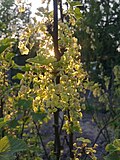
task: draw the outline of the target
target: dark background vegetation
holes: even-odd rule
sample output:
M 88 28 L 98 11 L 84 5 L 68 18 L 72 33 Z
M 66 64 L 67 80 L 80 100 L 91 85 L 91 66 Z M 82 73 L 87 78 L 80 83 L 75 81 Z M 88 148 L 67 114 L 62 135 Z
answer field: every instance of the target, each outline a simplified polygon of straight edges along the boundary
M 91 139 L 92 143 L 90 147 L 94 147 L 94 146 L 98 141 L 99 147 L 102 142 L 101 148 L 98 147 L 96 155 L 98 156 L 98 160 L 102 160 L 105 155 L 109 155 L 105 150 L 105 146 L 110 143 L 111 143 L 116 139 L 120 139 L 120 124 L 119 126 L 120 114 L 120 58 L 120 1 L 110 0 L 80 0 L 81 5 L 74 6 L 79 9 L 82 17 L 76 23 L 74 27 L 75 32 L 74 36 L 78 39 L 78 43 L 81 47 L 80 51 L 81 55 L 81 59 L 84 68 L 88 74 L 88 78 L 92 85 L 96 83 L 99 86 L 97 90 L 101 89 L 100 90 L 100 96 L 94 94 L 96 88 L 93 86 L 88 89 L 86 94 L 84 95 L 85 99 L 85 104 L 86 108 L 83 112 L 83 120 L 81 120 L 82 125 L 83 129 L 83 137 L 86 138 Z M 25 66 L 27 59 L 35 57 L 37 54 L 39 40 L 36 40 L 34 33 L 29 37 L 29 41 L 35 41 L 34 45 L 30 51 L 28 55 L 22 55 L 18 47 L 19 42 L 19 38 L 22 32 L 28 24 L 34 25 L 31 20 L 30 4 L 24 4 L 25 8 L 25 12 L 20 12 L 18 7 L 13 0 L 0 0 L 0 38 L 1 40 L 14 35 L 15 39 L 15 43 L 12 47 L 13 54 L 12 59 L 19 67 L 14 68 L 9 66 L 9 68 L 4 69 L 9 71 L 7 71 L 7 75 L 8 83 L 12 86 L 16 85 L 16 89 L 21 79 L 14 80 L 13 77 L 18 73 L 25 73 L 19 66 Z M 52 142 L 50 142 L 49 146 L 46 150 L 45 144 L 50 141 L 54 133 L 51 128 L 52 126 L 51 124 L 53 120 L 51 120 L 48 124 L 42 127 L 42 136 L 39 131 L 40 129 L 38 125 L 34 122 L 34 127 L 32 126 L 33 130 L 31 136 L 37 134 L 40 139 L 41 145 L 43 147 L 38 147 L 31 149 L 30 155 L 34 160 L 35 155 L 38 159 L 39 160 L 41 156 L 44 159 L 49 159 L 47 152 L 49 152 L 49 148 L 52 146 Z M 2 119 L 7 112 L 4 105 L 5 99 L 3 95 L 7 91 L 12 97 L 12 94 L 4 87 L 6 83 L 4 81 L 0 83 L 0 118 Z M 83 145 L 80 151 L 82 155 L 81 160 L 89 159 L 93 159 L 91 155 L 87 155 L 84 149 L 86 142 L 82 139 L 80 143 Z M 112 155 L 108 156 L 109 160 L 113 156 L 118 155 L 115 160 L 120 160 L 120 150 L 115 149 L 116 146 L 111 144 L 112 148 L 114 146 L 114 150 Z M 48 27 L 48 32 L 53 36 L 52 30 L 53 24 L 51 22 L 45 27 Z M 10 133 L 6 133 L 4 126 L 0 132 L 1 138 Z M 24 128 L 24 123 L 22 125 L 22 131 L 20 137 L 18 136 L 19 139 L 23 139 L 23 134 L 27 132 Z M 27 120 L 25 115 L 29 114 L 25 109 L 24 113 L 21 112 L 19 116 L 22 114 L 24 115 L 24 122 L 28 121 Z M 65 15 L 62 17 L 61 15 L 62 20 L 69 21 L 69 15 Z M 66 155 L 69 151 L 66 149 L 65 153 L 61 159 L 70 159 Z M 5 66 L 1 67 L 3 64 L 1 57 L 0 68 L 2 72 Z M 34 140 L 29 143 L 37 145 L 37 140 L 33 139 Z M 17 160 L 21 158 L 21 154 L 17 154 L 16 157 Z M 91 137 L 92 132 L 90 131 L 95 129 L 95 134 Z M 91 133 L 89 135 L 86 130 L 87 127 L 91 129 L 87 131 Z M 46 132 L 49 132 L 49 128 L 51 131 L 49 135 L 49 133 L 45 136 Z M 26 153 L 25 158 L 25 160 L 29 160 Z M 21 117 L 17 117 L 17 120 L 19 121 Z M 18 123 L 16 120 L 12 125 Z M 63 53 L 66 48 L 62 48 Z M 60 159 L 56 155 L 56 159 Z M 118 145 L 120 149 L 120 142 Z M 70 153 L 70 157 L 73 158 L 72 156 Z M 47 142 L 45 141 L 47 136 Z M 70 149 L 70 143 L 68 146 Z M 69 5 L 66 3 L 67 7 Z M 74 135 L 77 137 L 77 134 Z

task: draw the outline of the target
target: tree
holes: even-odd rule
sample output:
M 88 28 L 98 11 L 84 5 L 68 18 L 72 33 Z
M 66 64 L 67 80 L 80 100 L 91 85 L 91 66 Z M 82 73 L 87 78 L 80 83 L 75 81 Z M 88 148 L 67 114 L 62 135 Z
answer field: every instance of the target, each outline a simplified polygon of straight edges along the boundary
M 24 28 L 27 23 L 29 23 L 31 11 L 30 10 L 30 5 L 28 4 L 25 5 L 24 8 L 25 6 L 24 10 L 20 10 L 21 8 L 21 6 L 19 7 L 16 5 L 14 0 L 1 0 L 0 5 L 0 13 L 1 13 L 0 17 L 1 29 L 0 27 L 1 36 L 7 36 L 5 37 L 11 36 L 11 34 L 12 32 L 12 35 L 17 36 L 19 35 L 22 28 Z M 21 4 L 22 6 L 25 4 Z
M 18 78 L 21 82 L 17 85 L 13 85 L 14 89 L 5 100 L 4 105 L 5 107 L 3 111 L 3 119 L 7 121 L 7 124 L 3 128 L 5 134 L 11 134 L 20 139 L 23 139 L 28 145 L 28 150 L 24 153 L 13 155 L 17 159 L 39 159 L 44 156 L 42 151 L 41 153 L 41 147 L 44 152 L 46 159 L 59 159 L 63 156 L 61 153 L 62 149 L 64 154 L 66 154 L 66 147 L 68 148 L 67 150 L 70 153 L 68 157 L 73 158 L 78 158 L 83 157 L 87 154 L 91 157 L 95 158 L 94 153 L 94 149 L 89 146 L 90 141 L 85 139 L 79 139 L 80 143 L 77 143 L 77 138 L 73 136 L 76 131 L 80 136 L 81 132 L 80 121 L 79 121 L 82 116 L 81 109 L 82 111 L 82 104 L 84 104 L 84 99 L 80 93 L 84 91 L 85 92 L 87 87 L 84 86 L 84 82 L 87 83 L 87 74 L 84 70 L 81 63 L 80 58 L 79 47 L 77 44 L 77 40 L 74 36 L 74 24 L 71 26 L 70 22 L 65 22 L 58 20 L 56 12 L 54 12 L 54 21 L 53 19 L 53 13 L 43 12 L 47 9 L 44 9 L 42 13 L 46 19 L 40 22 L 35 21 L 35 25 L 28 25 L 23 32 L 25 34 L 21 34 L 19 41 L 19 48 L 22 54 L 28 54 L 31 49 L 33 45 L 33 41 L 29 41 L 31 36 L 35 33 L 36 35 L 40 34 L 37 53 L 35 57 L 29 58 L 24 66 L 18 66 L 24 73 L 19 73 L 13 78 Z M 47 150 L 42 138 L 41 127 L 45 125 L 50 119 L 52 120 L 54 118 L 53 126 L 55 135 L 55 138 L 52 143 L 51 140 L 48 144 L 50 150 Z M 50 34 L 47 27 L 46 28 L 46 23 L 55 21 L 54 22 L 53 35 Z M 69 13 L 71 16 L 71 20 L 78 15 L 70 7 Z M 57 11 L 58 5 L 54 0 L 55 11 Z M 3 54 L 7 54 L 10 50 L 5 50 Z M 63 50 L 61 50 L 61 46 L 66 48 Z M 76 142 L 74 145 L 74 138 Z M 80 154 L 83 152 L 83 155 Z
M 76 35 L 78 38 L 81 45 L 81 48 L 82 60 L 84 63 L 86 68 L 90 74 L 90 76 L 92 80 L 100 82 L 103 86 L 104 88 L 103 79 L 104 76 L 113 77 L 112 70 L 113 69 L 115 65 L 119 64 L 120 60 L 119 50 L 120 42 L 120 32 L 119 28 L 120 22 L 120 8 L 119 10 L 120 5 L 118 1 L 107 0 L 107 1 L 102 0 L 100 1 L 88 0 L 90 1 L 84 1 L 86 2 L 81 1 L 85 7 L 83 14 L 83 19 L 80 23 L 80 28 L 81 29 L 77 28 Z
M 29 57 L 31 57 L 35 56 L 37 47 L 37 40 L 34 42 L 36 43 L 32 48 L 30 53 L 29 51 L 29 55 L 21 55 L 19 47 L 19 38 L 23 31 L 27 26 L 33 25 L 30 18 L 31 14 L 31 6 L 30 4 L 25 2 L 26 1 L 19 1 L 18 3 L 13 0 L 2 0 L 0 4 L 0 9 L 1 13 L 0 17 L 1 29 L 0 27 L 1 37 L 11 37 L 11 36 L 15 38 L 16 40 L 16 42 L 12 47 L 13 50 L 11 51 L 15 54 L 14 55 L 13 59 L 16 64 L 21 65 L 25 65 L 26 61 Z M 9 80 L 12 82 L 20 82 L 11 78 L 20 70 L 11 68 L 10 69 L 8 73 L 9 75 Z M 29 37 L 29 41 L 35 41 L 32 39 L 35 39 L 35 35 L 31 35 L 31 37 Z M 29 48 L 29 42 L 27 47 Z
M 119 30 L 120 22 L 120 5 L 119 1 L 105 0 L 99 0 L 93 1 L 95 0 L 81 1 L 83 4 L 83 9 L 81 12 L 84 18 L 78 24 L 76 31 L 76 36 L 78 39 L 81 46 L 81 51 L 82 61 L 85 67 L 88 72 L 90 79 L 96 82 L 96 89 L 94 88 L 92 94 L 97 98 L 90 99 L 88 107 L 91 105 L 94 106 L 94 112 L 102 110 L 104 114 L 104 118 L 101 117 L 101 122 L 96 114 L 98 127 L 104 128 L 105 138 L 107 142 L 111 141 L 111 137 L 107 127 L 111 121 L 115 118 L 115 122 L 109 125 L 116 128 L 114 133 L 118 133 L 115 137 L 119 138 L 119 127 L 118 123 L 119 119 L 117 116 L 119 113 L 119 87 L 120 87 L 118 81 L 119 81 L 117 77 L 119 77 L 118 73 L 120 60 L 120 28 Z

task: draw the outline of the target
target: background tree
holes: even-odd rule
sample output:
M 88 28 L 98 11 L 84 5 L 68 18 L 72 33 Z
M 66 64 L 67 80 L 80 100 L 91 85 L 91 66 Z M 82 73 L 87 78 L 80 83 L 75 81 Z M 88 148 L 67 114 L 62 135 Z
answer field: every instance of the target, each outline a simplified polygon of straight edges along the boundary
M 111 82 L 113 78 L 112 68 L 113 70 L 114 66 L 120 63 L 120 56 L 119 52 L 120 42 L 120 28 L 119 30 L 120 22 L 120 5 L 119 1 L 107 0 L 99 0 L 95 1 L 93 0 L 89 0 L 87 1 L 81 1 L 81 2 L 83 6 L 83 10 L 81 11 L 83 14 L 83 18 L 80 23 L 80 28 L 77 28 L 76 35 L 78 37 L 81 48 L 82 60 L 84 64 L 85 67 L 89 73 L 92 80 L 99 82 L 105 87 L 103 83 L 104 79 L 102 78 L 105 76 L 111 77 Z
M 0 21 L 1 25 L 0 30 L 0 35 L 3 36 L 12 36 L 10 35 L 18 36 L 20 33 L 21 29 L 23 29 L 28 22 L 29 24 L 30 19 L 30 15 L 31 13 L 30 8 L 30 4 L 27 4 L 23 3 L 19 5 L 21 6 L 18 6 L 15 2 L 15 0 L 1 0 L 0 3 Z
M 33 23 L 31 19 L 31 4 L 26 2 L 27 1 L 19 1 L 17 4 L 17 1 L 13 0 L 1 0 L 0 5 L 0 13 L 1 11 L 0 19 L 1 27 L 0 29 L 1 37 L 13 37 L 17 40 L 16 41 L 12 47 L 14 55 L 13 59 L 15 63 L 22 66 L 23 65 L 25 65 L 27 59 L 36 55 L 37 48 L 39 47 L 38 44 L 39 39 L 38 41 L 36 38 L 38 35 L 35 34 L 35 31 L 33 31 L 33 35 L 30 35 L 29 40 L 27 39 L 25 39 L 27 44 L 26 51 L 30 52 L 29 53 L 28 55 L 21 55 L 21 53 L 19 47 L 19 39 L 20 35 L 22 35 L 24 29 L 26 28 L 26 33 L 28 29 L 30 26 L 33 27 Z M 20 70 L 11 68 L 8 73 L 9 75 L 9 80 L 11 80 L 13 82 L 20 82 L 11 78 Z M 32 43 L 33 44 L 31 48 L 30 47 L 30 43 Z
M 66 154 L 66 146 L 69 153 L 70 153 L 68 157 L 75 158 L 81 157 L 81 154 L 77 154 L 79 151 L 79 147 L 80 143 L 76 144 L 74 148 L 73 143 L 77 140 L 73 133 L 77 132 L 80 136 L 81 132 L 80 121 L 79 121 L 82 116 L 81 110 L 82 108 L 82 103 L 84 103 L 84 98 L 79 94 L 79 90 L 81 91 L 83 87 L 84 79 L 87 78 L 87 73 L 83 69 L 80 60 L 79 46 L 77 44 L 77 40 L 74 36 L 74 29 L 73 25 L 70 29 L 70 23 L 58 21 L 57 17 L 53 17 L 53 13 L 48 13 L 46 14 L 43 10 L 43 14 L 46 19 L 40 22 L 36 22 L 35 25 L 28 24 L 19 38 L 19 47 L 21 55 L 28 54 L 28 55 L 35 42 L 30 39 L 36 34 L 40 33 L 37 54 L 34 58 L 29 57 L 26 65 L 18 67 L 25 73 L 19 73 L 13 78 L 18 78 L 21 82 L 17 85 L 12 85 L 12 88 L 16 87 L 15 93 L 13 90 L 9 94 L 5 92 L 8 96 L 4 102 L 3 119 L 7 121 L 7 123 L 4 128 L 4 132 L 6 135 L 9 134 L 20 139 L 24 139 L 28 145 L 28 151 L 22 154 L 13 155 L 14 159 L 39 159 L 42 157 L 46 156 L 46 159 L 59 159 Z M 41 127 L 45 125 L 49 121 L 47 120 L 51 120 L 52 126 L 57 132 L 55 130 L 55 138 L 53 142 L 49 141 L 48 145 L 51 144 L 51 148 L 47 149 L 47 145 L 43 143 Z M 56 39 L 49 33 L 46 27 L 46 22 L 50 21 L 54 21 L 54 26 L 56 20 L 58 29 L 57 34 L 58 38 Z M 89 141 L 84 139 L 80 140 L 82 144 L 80 149 L 82 151 L 84 147 L 84 143 L 86 144 L 86 148 L 84 150 L 83 156 L 87 154 L 87 150 L 89 150 L 89 157 L 94 157 L 94 149 L 88 146 Z M 60 47 L 64 45 L 66 49 L 64 53 L 61 53 Z M 71 8 L 70 12 L 72 17 L 76 16 Z M 10 51 L 6 49 L 4 54 Z M 53 117 L 56 118 L 54 122 L 52 121 Z M 54 27 L 54 37 L 56 32 Z M 59 141 L 58 143 L 57 137 L 59 137 Z M 56 41 L 58 46 L 55 45 Z M 63 155 L 61 151 L 61 150 L 63 150 Z M 54 54 L 51 55 L 52 51 Z M 45 153 L 41 152 L 41 148 L 43 152 Z M 85 93 L 85 87 L 84 90 Z
M 106 142 L 109 138 L 108 130 L 107 126 L 112 123 L 113 127 L 119 129 L 118 121 L 119 123 L 118 115 L 116 116 L 118 112 L 120 90 L 119 88 L 120 70 L 119 66 L 115 66 L 112 71 L 112 67 L 116 64 L 109 66 L 106 59 L 104 58 L 105 54 L 98 49 L 99 46 L 102 50 L 104 43 L 109 46 L 106 41 L 106 38 L 101 40 L 102 33 L 99 29 L 100 26 L 103 30 L 106 25 L 107 21 L 105 18 L 108 11 L 104 6 L 106 2 L 95 2 L 91 0 L 89 3 L 85 1 L 83 6 L 81 6 L 79 2 L 68 1 L 68 10 L 62 10 L 60 5 L 61 17 L 58 21 L 57 12 L 54 12 L 54 19 L 53 16 L 53 12 L 48 12 L 48 8 L 39 8 L 39 10 L 45 19 L 38 23 L 35 18 L 33 22 L 28 23 L 18 32 L 13 32 L 8 35 L 8 31 L 12 31 L 9 25 L 7 25 L 5 32 L 1 37 L 0 46 L 0 119 L 1 137 L 11 135 L 17 139 L 15 140 L 21 139 L 27 143 L 27 148 L 24 142 L 21 144 L 25 147 L 16 149 L 17 154 L 5 151 L 5 155 L 0 147 L 0 158 L 2 155 L 5 160 L 6 154 L 8 160 L 10 158 L 19 160 L 30 159 L 37 159 L 46 158 L 47 160 L 54 159 L 62 159 L 66 158 L 77 159 L 96 159 L 95 152 L 96 143 L 100 135 L 105 135 Z M 86 90 L 91 89 L 93 94 L 99 102 L 97 105 L 109 107 L 109 114 L 104 113 L 104 119 L 103 124 L 98 127 L 101 129 L 92 145 L 90 140 L 81 137 L 81 131 L 80 120 L 82 117 L 82 109 L 84 109 Z M 14 77 L 20 80 L 18 84 L 10 84 L 8 78 L 8 71 L 14 67 L 19 67 L 19 69 Z M 52 137 L 44 137 L 45 127 L 49 122 L 53 124 L 50 126 Z M 89 79 L 95 80 L 88 84 L 88 75 L 83 68 L 84 63 L 84 66 L 89 73 Z M 20 3 L 19 10 L 20 14 L 25 12 L 24 8 Z M 98 14 L 96 20 L 91 23 L 91 18 L 95 16 L 98 12 L 99 10 L 100 16 Z M 58 4 L 54 0 L 54 11 L 58 11 Z M 81 17 L 80 8 L 82 8 L 84 19 L 80 22 Z M 9 38 L 10 36 L 15 38 L 15 33 L 19 33 L 17 35 L 18 40 Z M 80 55 L 80 42 L 83 48 L 81 49 L 84 54 Z M 4 137 L 4 138 L 8 145 L 9 138 Z M 90 52 L 95 54 L 89 56 L 85 56 Z M 48 24 L 50 21 L 50 30 L 48 30 Z M 94 71 L 98 72 L 99 77 L 94 73 Z M 88 43 L 81 43 L 88 39 Z M 105 10 L 104 15 L 102 12 L 104 8 Z M 85 3 L 89 7 L 85 8 Z M 20 153 L 18 152 L 24 150 L 25 151 Z M 105 37 L 109 37 L 107 33 Z M 15 65 L 15 62 L 20 65 Z M 111 122 L 118 122 L 114 124 Z M 116 109 L 114 111 L 114 105 Z M 83 62 L 81 62 L 81 57 Z M 112 64 L 111 59 L 110 64 Z M 2 141 L 1 144 L 5 141 Z
M 91 105 L 94 109 L 94 113 L 100 109 L 104 114 L 104 118 L 101 117 L 102 126 L 99 122 L 100 120 L 96 114 L 97 123 L 99 128 L 103 128 L 104 125 L 108 126 L 107 122 L 110 122 L 110 120 L 117 116 L 119 112 L 119 85 L 120 84 L 116 85 L 116 73 L 119 67 L 120 61 L 120 27 L 119 29 L 120 23 L 120 2 L 116 0 L 117 1 L 107 0 L 86 0 L 88 1 L 81 0 L 82 6 L 81 11 L 83 18 L 78 24 L 76 31 L 76 36 L 78 39 L 81 46 L 81 56 L 83 64 L 87 71 L 92 81 L 97 82 L 96 89 L 94 88 L 93 94 L 97 99 L 92 97 L 89 101 L 88 109 Z M 111 141 L 111 137 L 106 126 L 103 132 L 104 132 L 107 138 L 105 138 L 107 142 Z M 119 118 L 117 117 L 115 122 L 111 124 L 116 128 L 115 132 L 119 132 L 119 126 L 118 124 Z M 116 137 L 119 138 L 119 136 Z

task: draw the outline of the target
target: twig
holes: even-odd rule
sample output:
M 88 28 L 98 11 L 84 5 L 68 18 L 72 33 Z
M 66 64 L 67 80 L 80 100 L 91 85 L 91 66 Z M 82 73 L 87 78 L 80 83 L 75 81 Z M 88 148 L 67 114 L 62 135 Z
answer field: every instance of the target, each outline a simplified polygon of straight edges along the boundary
M 27 120 L 23 120 L 21 131 L 20 135 L 20 139 L 24 138 L 23 137 L 24 128 L 26 121 Z M 26 111 L 25 109 L 23 116 L 24 118 L 26 115 Z
M 101 133 L 108 125 L 112 123 L 120 117 L 120 115 L 119 113 L 116 117 L 104 125 L 100 130 L 97 137 L 96 138 L 92 146 L 93 147 L 97 141 Z
M 118 120 L 116 119 L 120 117 L 120 115 L 119 113 L 116 117 L 104 125 L 100 130 L 93 144 L 92 143 L 92 147 L 95 145 L 98 140 L 100 135 L 105 128 L 110 124 L 114 122 L 116 120 Z M 84 159 L 85 160 L 87 160 L 85 159 L 89 156 L 87 154 Z
M 63 15 L 62 4 L 62 0 L 59 0 L 60 4 L 60 10 L 61 20 L 63 23 Z
M 50 157 L 49 157 L 45 146 L 43 142 L 41 134 L 37 125 L 35 121 L 33 121 L 33 122 L 35 126 L 37 131 L 37 135 L 38 135 L 42 145 L 44 151 L 46 156 L 47 160 L 50 160 Z
M 59 133 L 61 136 L 62 129 L 64 122 L 64 114 L 62 119 L 60 115 L 59 117 L 61 121 L 60 130 L 59 128 Z

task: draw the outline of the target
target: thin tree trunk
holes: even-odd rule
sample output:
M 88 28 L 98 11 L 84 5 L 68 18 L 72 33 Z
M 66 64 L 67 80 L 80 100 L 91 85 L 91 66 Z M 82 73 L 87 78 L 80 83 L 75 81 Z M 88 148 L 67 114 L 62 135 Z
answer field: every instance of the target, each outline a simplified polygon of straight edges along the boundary
M 70 158 L 73 159 L 74 159 L 73 146 L 73 131 L 71 129 L 69 136 L 69 144 L 70 154 Z M 70 111 L 68 109 L 68 118 L 70 126 L 71 127 L 72 127 L 72 123 L 70 119 Z
M 59 61 L 61 57 L 60 53 L 58 49 L 58 0 L 53 0 L 54 10 L 54 24 L 53 37 L 54 49 L 55 57 L 57 60 L 58 61 Z M 60 150 L 61 146 L 60 142 L 59 127 L 59 109 L 57 109 L 57 110 L 54 114 L 54 132 L 55 136 L 54 143 L 54 151 L 56 156 L 56 160 L 59 160 L 60 158 L 60 152 L 61 148 Z M 60 78 L 60 77 L 56 75 L 56 84 L 59 84 Z M 56 105 L 55 107 L 57 107 Z
M 2 98 L 1 97 L 0 104 L 0 118 L 3 118 L 3 107 L 4 103 Z M 1 132 L 1 136 L 4 137 L 4 130 L 2 128 Z

